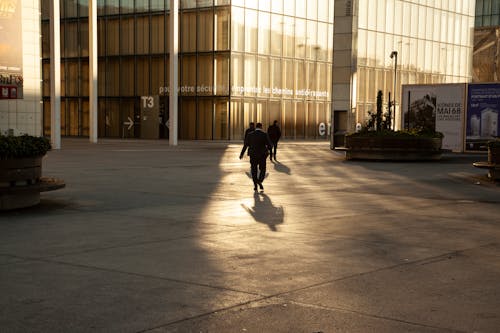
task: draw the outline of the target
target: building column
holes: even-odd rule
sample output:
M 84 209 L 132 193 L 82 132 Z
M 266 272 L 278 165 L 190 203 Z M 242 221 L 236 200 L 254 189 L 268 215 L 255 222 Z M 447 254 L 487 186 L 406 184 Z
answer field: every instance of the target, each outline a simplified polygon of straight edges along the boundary
M 179 49 L 178 44 L 178 37 L 179 31 L 178 26 L 179 0 L 170 0 L 170 34 L 169 38 L 170 42 L 169 49 L 169 67 L 170 65 L 169 90 L 169 145 L 174 146 L 178 145 L 178 55 Z
M 97 42 L 97 0 L 89 0 L 88 2 L 89 14 L 88 12 L 89 20 L 89 141 L 96 144 L 98 140 L 98 105 L 97 101 L 98 93 L 98 65 Z
M 51 121 L 51 141 L 52 149 L 61 149 L 61 90 L 60 57 L 60 13 L 59 0 L 52 0 L 50 3 L 50 56 L 50 89 Z

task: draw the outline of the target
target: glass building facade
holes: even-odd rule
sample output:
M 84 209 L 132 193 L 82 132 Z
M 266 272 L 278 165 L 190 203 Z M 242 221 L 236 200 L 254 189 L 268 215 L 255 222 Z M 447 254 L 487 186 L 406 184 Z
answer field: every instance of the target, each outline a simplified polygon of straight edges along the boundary
M 261 122 L 266 126 L 278 119 L 285 138 L 328 138 L 329 131 L 321 128 L 327 128 L 331 117 L 331 90 L 333 43 L 333 16 L 334 0 L 294 0 L 180 0 L 179 16 L 179 139 L 196 140 L 240 140 L 250 121 Z M 141 137 L 141 96 L 158 96 L 160 119 L 158 127 L 159 137 L 168 137 L 168 129 L 164 122 L 168 116 L 169 72 L 169 0 L 98 0 L 98 137 Z M 68 136 L 89 136 L 88 46 L 88 0 L 68 0 L 61 2 L 61 134 Z M 44 133 L 50 134 L 50 79 L 49 0 L 42 0 L 42 82 Z
M 482 27 L 495 26 L 500 25 L 500 0 L 476 0 L 475 21 L 475 27 L 480 28 L 478 27 Z
M 468 0 L 415 0 L 411 1 L 397 0 L 359 0 L 358 5 L 355 46 L 357 63 L 356 74 L 356 94 L 353 98 L 355 113 L 351 118 L 351 129 L 358 123 L 363 123 L 369 111 L 376 111 L 376 97 L 378 90 L 382 90 L 387 104 L 389 91 L 394 97 L 394 77 L 396 72 L 396 124 L 400 121 L 398 114 L 402 84 L 431 84 L 469 82 L 471 78 L 472 62 L 472 34 L 474 23 L 474 0 Z M 393 51 L 397 51 L 397 69 L 395 61 L 390 55 Z

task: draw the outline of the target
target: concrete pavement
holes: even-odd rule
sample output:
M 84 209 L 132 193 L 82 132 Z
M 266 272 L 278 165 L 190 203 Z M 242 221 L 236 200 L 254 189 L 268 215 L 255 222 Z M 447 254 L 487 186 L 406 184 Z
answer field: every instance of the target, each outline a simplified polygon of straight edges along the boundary
M 43 194 L 39 207 L 0 213 L 0 332 L 397 332 L 498 332 L 500 325 L 500 186 L 486 181 L 485 171 L 472 168 L 472 162 L 485 159 L 485 155 L 447 154 L 441 162 L 395 163 L 344 161 L 341 153 L 331 151 L 327 142 L 281 142 L 278 152 L 279 163 L 269 163 L 264 193 L 254 193 L 247 159 L 238 160 L 241 144 L 222 142 L 181 142 L 176 148 L 163 141 L 102 140 L 96 145 L 82 139 L 64 139 L 62 151 L 50 151 L 44 160 L 43 175 L 64 178 L 67 188 Z

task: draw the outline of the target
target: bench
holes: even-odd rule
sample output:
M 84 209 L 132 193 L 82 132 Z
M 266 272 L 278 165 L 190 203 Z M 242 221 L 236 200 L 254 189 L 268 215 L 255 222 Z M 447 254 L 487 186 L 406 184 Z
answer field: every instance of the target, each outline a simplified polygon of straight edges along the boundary
M 488 171 L 488 177 L 492 180 L 500 180 L 500 164 L 493 163 L 486 161 L 481 161 L 479 162 L 475 162 L 474 161 L 473 166 L 481 169 L 487 169 Z

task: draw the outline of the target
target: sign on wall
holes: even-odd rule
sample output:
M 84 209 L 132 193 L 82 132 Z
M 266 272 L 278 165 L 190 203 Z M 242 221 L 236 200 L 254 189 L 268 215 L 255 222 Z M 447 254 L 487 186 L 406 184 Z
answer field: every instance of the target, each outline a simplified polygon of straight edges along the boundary
M 22 46 L 22 18 L 21 14 L 22 6 L 21 0 L 0 0 L 0 99 L 11 99 L 22 98 L 23 77 L 22 68 L 22 61 L 23 57 Z
M 468 103 L 467 116 L 466 139 L 466 150 L 487 150 L 486 142 L 499 136 L 500 128 L 499 122 L 500 106 L 500 84 L 489 83 L 491 84 L 469 84 L 468 89 Z
M 403 85 L 402 107 L 403 117 L 402 129 L 431 128 L 444 134 L 443 143 L 443 148 L 458 152 L 463 151 L 464 133 L 463 128 L 465 113 L 465 98 L 466 84 L 444 84 L 440 85 Z

